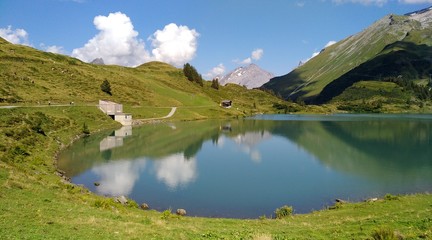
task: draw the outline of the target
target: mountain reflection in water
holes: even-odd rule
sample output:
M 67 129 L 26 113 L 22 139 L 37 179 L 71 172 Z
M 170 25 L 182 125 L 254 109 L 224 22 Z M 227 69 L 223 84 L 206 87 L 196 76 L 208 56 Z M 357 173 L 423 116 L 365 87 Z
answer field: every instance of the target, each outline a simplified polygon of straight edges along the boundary
M 327 116 L 264 115 L 249 119 L 226 121 L 213 120 L 194 122 L 180 122 L 165 124 L 154 124 L 92 136 L 78 141 L 60 155 L 58 163 L 60 169 L 64 170 L 74 183 L 83 184 L 91 190 L 101 195 L 114 196 L 125 195 L 139 202 L 147 202 L 153 209 L 162 210 L 178 207 L 187 209 L 189 215 L 252 218 L 264 215 L 270 216 L 276 208 L 286 204 L 292 205 L 297 213 L 320 209 L 332 203 L 335 198 L 343 198 L 358 201 L 365 198 L 381 196 L 387 193 L 395 194 L 432 191 L 432 117 L 427 115 L 349 115 Z M 95 187 L 93 182 L 99 182 L 101 186 Z

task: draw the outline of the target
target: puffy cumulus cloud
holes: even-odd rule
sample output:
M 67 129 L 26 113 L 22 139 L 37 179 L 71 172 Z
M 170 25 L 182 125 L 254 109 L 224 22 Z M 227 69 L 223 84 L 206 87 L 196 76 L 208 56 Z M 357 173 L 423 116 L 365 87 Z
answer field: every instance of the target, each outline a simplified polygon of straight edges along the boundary
M 388 2 L 388 0 L 332 0 L 332 2 L 337 4 L 352 3 L 357 3 L 365 5 L 373 5 L 382 6 Z
M 399 2 L 406 4 L 417 4 L 428 3 L 432 3 L 432 0 L 399 0 Z
M 6 40 L 11 43 L 16 44 L 26 45 L 30 45 L 28 39 L 28 33 L 23 29 L 13 29 L 10 25 L 6 28 L 0 28 L 0 37 L 4 38 Z
M 99 31 L 97 35 L 88 41 L 83 47 L 72 50 L 72 56 L 80 59 L 84 61 L 89 62 L 97 58 L 102 58 L 106 64 L 113 64 L 127 66 L 136 66 L 149 61 L 156 60 L 172 64 L 176 66 L 180 66 L 194 58 L 197 48 L 197 39 L 199 34 L 195 29 L 190 29 L 186 26 L 178 26 L 173 23 L 166 25 L 163 30 L 158 30 L 148 39 L 154 49 L 150 53 L 146 49 L 145 43 L 142 39 L 138 38 L 138 32 L 134 30 L 134 27 L 130 18 L 126 15 L 120 12 L 111 13 L 107 16 L 96 16 L 93 23 Z
M 234 62 L 242 64 L 250 64 L 254 61 L 257 61 L 261 59 L 264 53 L 264 50 L 262 49 L 254 49 L 256 50 L 252 51 L 251 56 L 241 61 L 237 60 L 234 60 Z
M 97 35 L 88 41 L 82 48 L 74 49 L 71 55 L 84 61 L 89 62 L 97 58 L 102 58 L 106 64 L 114 64 L 126 66 L 136 66 L 143 63 L 149 59 L 149 54 L 145 49 L 145 45 L 143 41 L 137 38 L 138 34 L 135 30 L 129 17 L 121 12 L 114 13 L 111 13 L 107 16 L 96 16 L 93 23 L 99 31 Z
M 213 68 L 206 74 L 204 76 L 208 79 L 212 79 L 219 76 L 222 76 L 225 72 L 226 71 L 225 67 L 221 62 L 220 64 Z
M 152 43 L 153 51 L 152 49 L 153 58 L 156 60 L 161 61 L 172 64 L 176 66 L 180 66 L 194 58 L 197 48 L 197 38 L 199 37 L 199 33 L 194 29 L 190 29 L 186 26 L 178 26 L 172 23 L 165 26 L 163 30 L 157 30 L 149 39 Z

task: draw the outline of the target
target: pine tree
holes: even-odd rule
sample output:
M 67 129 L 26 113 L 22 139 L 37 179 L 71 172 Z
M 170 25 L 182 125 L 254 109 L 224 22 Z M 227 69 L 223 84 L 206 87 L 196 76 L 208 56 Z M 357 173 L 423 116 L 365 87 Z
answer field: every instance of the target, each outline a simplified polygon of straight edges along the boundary
M 217 78 L 213 79 L 212 82 L 211 87 L 217 90 L 219 90 L 219 86 L 220 86 Z
M 185 76 L 186 76 L 189 81 L 195 82 L 202 86 L 203 86 L 203 81 L 202 77 L 193 66 L 188 63 L 186 63 L 185 65 L 184 63 L 183 72 Z
M 111 91 L 111 87 L 109 82 L 107 82 L 109 81 L 105 79 L 101 85 L 101 87 L 100 85 L 102 91 L 110 95 L 112 95 Z

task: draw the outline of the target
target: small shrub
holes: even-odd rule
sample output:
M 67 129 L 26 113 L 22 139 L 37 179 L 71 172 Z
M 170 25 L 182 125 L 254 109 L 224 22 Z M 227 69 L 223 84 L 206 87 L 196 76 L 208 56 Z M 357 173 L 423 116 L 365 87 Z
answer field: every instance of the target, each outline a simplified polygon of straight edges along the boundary
M 95 207 L 100 208 L 109 209 L 113 207 L 114 207 L 115 204 L 113 200 L 109 198 L 105 198 L 107 199 L 97 199 L 94 204 Z
M 172 215 L 171 210 L 172 209 L 168 209 L 164 211 L 163 210 L 161 217 L 161 219 L 166 220 Z
M 342 208 L 343 203 L 341 202 L 336 202 L 334 205 L 329 207 L 329 210 L 334 210 Z
M 396 196 L 391 194 L 387 194 L 384 196 L 384 200 L 389 201 L 395 200 L 399 200 L 399 196 Z
M 100 86 L 101 90 L 106 93 L 110 95 L 110 96 L 112 95 L 111 88 L 109 81 L 105 79 Z
M 137 202 L 133 200 L 129 199 L 128 200 L 128 206 L 132 208 L 139 208 L 139 206 Z
M 281 219 L 292 215 L 293 211 L 293 208 L 290 206 L 285 205 L 281 207 L 276 209 L 275 211 L 276 217 L 277 219 Z
M 388 228 L 381 228 L 376 230 L 375 230 L 373 234 L 372 233 L 372 238 L 375 240 L 398 240 L 399 238 L 394 232 L 394 231 Z
M 82 132 L 83 134 L 87 135 L 91 134 L 90 133 L 89 129 L 86 123 L 83 124 Z

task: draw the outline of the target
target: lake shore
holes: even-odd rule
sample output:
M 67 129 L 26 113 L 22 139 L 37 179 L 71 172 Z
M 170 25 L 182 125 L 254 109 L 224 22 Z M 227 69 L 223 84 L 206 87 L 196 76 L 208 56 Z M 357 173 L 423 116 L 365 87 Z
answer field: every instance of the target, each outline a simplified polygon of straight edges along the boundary
M 90 131 L 95 131 L 115 128 L 116 124 L 100 117 L 100 113 L 89 107 L 64 110 L 63 108 L 37 109 L 2 109 L 1 119 L 4 124 L 1 129 L 3 137 L 0 142 L 0 149 L 5 149 L 6 144 L 13 146 L 14 152 L 1 152 L 0 183 L 2 187 L 0 191 L 0 235 L 6 239 L 57 239 L 62 238 L 85 239 L 121 239 L 144 238 L 167 239 L 283 239 L 363 239 L 370 238 L 375 234 L 386 234 L 400 236 L 404 239 L 415 238 L 430 238 L 432 234 L 432 196 L 426 193 L 402 196 L 371 202 L 351 203 L 335 205 L 334 210 L 323 210 L 308 214 L 296 215 L 277 220 L 265 218 L 250 220 L 198 218 L 192 217 L 180 217 L 170 212 L 143 211 L 133 204 L 124 206 L 109 198 L 101 197 L 89 192 L 85 188 L 64 182 L 56 173 L 55 160 L 56 152 L 80 134 L 84 123 L 88 124 Z

